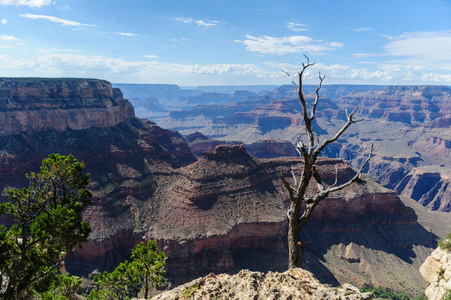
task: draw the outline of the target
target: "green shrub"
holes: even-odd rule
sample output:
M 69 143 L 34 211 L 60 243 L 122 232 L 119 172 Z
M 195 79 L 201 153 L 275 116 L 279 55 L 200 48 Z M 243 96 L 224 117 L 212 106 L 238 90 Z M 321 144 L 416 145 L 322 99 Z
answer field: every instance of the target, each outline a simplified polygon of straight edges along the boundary
M 364 285 L 364 286 L 359 288 L 359 289 L 362 293 L 365 292 L 369 292 L 373 294 L 375 298 L 387 299 L 398 300 L 423 300 L 428 299 L 423 296 L 419 295 L 414 295 L 414 296 L 406 294 L 407 293 L 397 293 L 390 289 L 386 287 L 377 287 L 370 285 Z
M 449 290 L 444 296 L 442 299 L 443 300 L 451 300 L 451 290 Z
M 189 286 L 184 288 L 181 293 L 184 298 L 188 298 L 192 296 L 194 292 L 200 288 L 199 284 L 194 284 L 196 285 Z
M 438 246 L 442 249 L 447 251 L 451 251 L 451 233 L 446 236 L 442 238 L 438 244 Z

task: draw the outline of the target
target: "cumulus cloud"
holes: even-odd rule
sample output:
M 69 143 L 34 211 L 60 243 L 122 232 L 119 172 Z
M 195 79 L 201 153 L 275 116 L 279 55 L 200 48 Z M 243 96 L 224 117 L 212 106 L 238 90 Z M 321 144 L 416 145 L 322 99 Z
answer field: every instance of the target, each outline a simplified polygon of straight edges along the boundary
M 180 84 L 193 84 L 208 83 L 217 84 L 221 82 L 237 84 L 243 82 L 243 78 L 271 78 L 274 72 L 268 72 L 263 70 L 257 66 L 252 64 L 213 64 L 209 65 L 193 64 L 179 64 L 145 60 L 141 61 L 128 61 L 117 58 L 111 58 L 99 56 L 89 56 L 73 54 L 59 54 L 49 54 L 31 59 L 13 59 L 9 57 L 0 60 L 0 77 L 2 74 L 15 74 L 15 76 L 35 76 L 58 77 L 82 77 L 99 78 L 119 82 L 124 82 L 124 80 L 137 83 L 148 82 L 164 83 L 173 82 Z
M 262 54 L 285 55 L 283 54 L 309 52 L 311 53 L 320 54 L 325 51 L 331 50 L 342 47 L 342 43 L 335 42 L 329 43 L 325 43 L 321 41 L 316 41 L 308 36 L 285 36 L 280 38 L 264 35 L 260 37 L 255 37 L 250 35 L 246 35 L 246 40 L 242 41 L 236 39 L 235 41 L 246 45 L 247 50 Z
M 422 78 L 424 81 L 433 82 L 443 82 L 450 83 L 451 81 L 451 74 L 447 74 L 447 75 L 431 73 L 427 73 L 423 75 Z
M 195 24 L 202 27 L 213 27 L 218 25 L 219 23 L 218 21 L 212 20 L 205 21 L 203 20 L 195 20 L 191 18 L 177 17 L 173 20 L 180 22 L 190 24 L 190 23 Z
M 18 39 L 13 36 L 4 35 L 0 35 L 0 40 L 9 41 L 18 41 Z
M 78 26 L 76 27 L 85 26 L 89 26 L 91 27 L 95 25 L 93 25 L 80 23 L 75 21 L 67 20 L 52 16 L 40 15 L 31 14 L 27 13 L 28 14 L 21 14 L 20 16 L 25 18 L 34 19 L 44 19 L 53 22 L 62 24 L 64 26 Z
M 2 24 L 7 24 L 7 20 L 6 19 L 2 19 L 0 22 Z
M 50 0 L 0 0 L 0 5 L 15 5 L 17 6 L 22 5 L 30 7 L 38 7 L 50 5 L 53 2 Z
M 295 22 L 290 22 L 287 24 L 287 28 L 293 31 L 297 32 L 308 31 L 308 25 L 303 24 Z

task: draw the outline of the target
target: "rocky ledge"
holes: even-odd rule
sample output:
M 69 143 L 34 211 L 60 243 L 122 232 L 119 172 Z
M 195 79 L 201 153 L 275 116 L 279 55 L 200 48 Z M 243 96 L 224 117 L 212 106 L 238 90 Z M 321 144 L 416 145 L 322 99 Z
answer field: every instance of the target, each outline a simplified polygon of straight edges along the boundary
M 216 275 L 212 273 L 154 297 L 155 300 L 210 299 L 249 300 L 258 299 L 327 299 L 342 300 L 373 299 L 372 293 L 361 293 L 358 288 L 348 284 L 344 284 L 342 288 L 332 288 L 329 286 L 321 284 L 310 272 L 302 269 L 292 269 L 282 273 L 274 272 L 263 273 L 246 270 L 242 270 L 237 274 L 233 275 L 223 274 Z
M 120 90 L 112 87 L 111 83 L 103 80 L 89 79 L 72 79 L 8 78 L 0 78 L 0 136 L 14 135 L 26 132 L 40 132 L 51 130 L 61 132 L 68 129 L 77 130 L 95 127 L 102 128 L 113 126 L 135 116 L 133 106 L 123 96 Z
M 429 285 L 425 292 L 425 294 L 429 300 L 436 300 L 443 299 L 444 295 L 450 291 L 451 291 L 451 252 L 444 250 L 439 247 L 429 256 L 420 268 L 420 272 Z

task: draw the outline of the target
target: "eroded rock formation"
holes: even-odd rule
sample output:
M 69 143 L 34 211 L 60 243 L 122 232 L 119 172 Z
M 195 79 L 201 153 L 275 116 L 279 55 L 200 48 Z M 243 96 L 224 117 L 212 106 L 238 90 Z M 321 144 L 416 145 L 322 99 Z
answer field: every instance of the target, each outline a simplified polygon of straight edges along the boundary
M 132 106 L 123 96 L 119 89 L 113 89 L 110 83 L 102 80 L 69 80 L 47 79 L 22 79 L 13 78 L 9 79 L 0 79 L 0 136 L 6 136 L 34 132 L 41 132 L 49 130 L 61 132 L 67 130 L 75 130 L 91 128 L 103 128 L 113 126 L 121 122 L 125 119 L 134 117 L 134 110 Z

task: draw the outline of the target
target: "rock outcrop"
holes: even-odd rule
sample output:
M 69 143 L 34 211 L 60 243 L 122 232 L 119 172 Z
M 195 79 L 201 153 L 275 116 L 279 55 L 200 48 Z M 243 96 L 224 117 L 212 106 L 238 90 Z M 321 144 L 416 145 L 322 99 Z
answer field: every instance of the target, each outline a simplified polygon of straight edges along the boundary
M 282 156 L 296 156 L 297 154 L 295 149 L 292 143 L 288 141 L 282 141 L 274 139 L 270 139 L 268 140 L 263 140 L 255 142 L 250 144 L 246 144 L 246 149 L 249 154 L 258 158 L 274 158 Z M 185 137 L 187 140 L 192 152 L 197 156 L 201 156 L 203 152 L 205 152 L 213 149 L 217 146 L 225 144 L 239 145 L 243 143 L 236 141 L 223 141 L 209 138 L 198 132 L 196 132 Z
M 202 278 L 197 279 L 169 291 L 166 291 L 152 298 L 156 300 L 174 300 L 191 299 L 195 300 L 206 299 L 252 300 L 255 299 L 300 299 L 349 300 L 368 300 L 373 299 L 372 293 L 361 293 L 358 288 L 348 284 L 344 284 L 343 287 L 335 288 L 321 284 L 310 272 L 302 269 L 293 269 L 282 273 L 272 272 L 265 273 L 243 270 L 235 275 L 222 274 L 216 275 L 212 273 Z
M 67 130 L 73 130 L 110 127 L 122 122 L 126 119 L 135 117 L 133 107 L 123 96 L 119 89 L 114 89 L 109 82 L 91 79 L 82 80 L 34 79 L 0 78 L 0 136 L 6 136 L 24 133 L 39 132 L 50 130 L 61 132 Z
M 412 169 L 400 182 L 396 187 L 396 191 L 401 195 L 406 195 L 432 210 L 447 211 L 451 211 L 451 190 L 448 190 L 451 178 L 450 169 L 444 167 L 434 166 L 428 166 L 426 167 L 420 167 Z
M 425 292 L 426 297 L 430 300 L 439 300 L 443 298 L 445 294 L 449 293 L 451 290 L 451 252 L 441 249 L 439 246 L 426 260 L 420 268 L 420 272 L 424 278 L 428 283 L 428 287 Z

